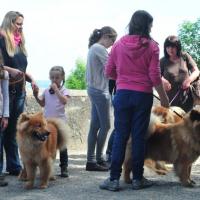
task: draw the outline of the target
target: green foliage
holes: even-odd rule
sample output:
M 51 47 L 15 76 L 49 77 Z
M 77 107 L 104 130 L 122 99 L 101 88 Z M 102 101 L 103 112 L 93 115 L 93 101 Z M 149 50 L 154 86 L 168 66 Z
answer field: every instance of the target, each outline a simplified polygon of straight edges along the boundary
M 183 50 L 189 53 L 197 63 L 197 64 L 200 69 L 200 17 L 196 22 L 192 23 L 194 22 L 186 21 L 184 22 L 180 25 L 178 33 L 179 37 L 180 38 Z
M 65 82 L 65 86 L 69 89 L 79 89 L 81 90 L 86 89 L 86 85 L 85 76 L 86 66 L 85 62 L 81 61 L 83 60 L 78 59 L 76 62 L 76 66 L 74 70 L 71 71 L 71 74 L 70 74 Z

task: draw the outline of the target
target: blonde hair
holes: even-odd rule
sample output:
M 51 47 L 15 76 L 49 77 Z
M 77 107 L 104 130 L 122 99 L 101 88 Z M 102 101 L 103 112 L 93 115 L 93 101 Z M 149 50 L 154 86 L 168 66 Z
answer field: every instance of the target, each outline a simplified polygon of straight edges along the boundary
M 13 57 L 15 53 L 16 49 L 15 48 L 14 39 L 13 30 L 13 26 L 18 17 L 20 17 L 24 18 L 24 17 L 20 12 L 14 11 L 9 11 L 5 16 L 1 25 L 1 29 L 2 35 L 3 35 L 5 39 L 6 49 L 9 56 Z M 27 55 L 27 53 L 25 47 L 25 41 L 24 36 L 22 31 L 20 32 L 21 38 L 21 42 L 19 47 L 22 52 L 26 55 Z
M 54 72 L 58 72 L 62 75 L 60 76 L 63 76 L 63 80 L 61 81 L 63 81 L 62 86 L 64 85 L 65 81 L 65 72 L 63 67 L 61 66 L 54 66 L 50 69 L 49 74 L 50 75 L 52 75 L 50 74 Z

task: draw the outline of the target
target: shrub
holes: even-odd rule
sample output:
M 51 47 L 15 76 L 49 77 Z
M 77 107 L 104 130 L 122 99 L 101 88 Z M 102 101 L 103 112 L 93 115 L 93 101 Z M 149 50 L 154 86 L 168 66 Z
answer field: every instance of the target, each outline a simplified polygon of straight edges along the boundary
M 69 89 L 79 89 L 81 90 L 86 89 L 86 85 L 85 76 L 86 66 L 85 62 L 80 59 L 79 58 L 76 62 L 76 66 L 74 70 L 73 69 L 68 77 L 65 82 L 65 86 Z

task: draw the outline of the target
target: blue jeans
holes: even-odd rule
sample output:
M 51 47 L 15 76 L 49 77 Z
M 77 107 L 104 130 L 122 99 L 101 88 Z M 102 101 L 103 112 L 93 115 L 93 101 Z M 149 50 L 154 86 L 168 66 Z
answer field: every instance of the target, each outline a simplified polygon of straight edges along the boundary
M 19 116 L 24 110 L 25 96 L 26 96 L 25 92 L 17 91 L 14 95 L 10 90 L 9 99 L 10 97 L 9 102 L 10 115 L 8 123 L 8 127 L 6 129 L 4 133 L 3 142 L 4 147 L 6 155 L 6 171 L 12 173 L 18 172 L 20 171 L 22 167 L 21 168 L 18 150 L 18 146 L 16 140 L 16 128 L 17 120 Z M 1 159 L 0 167 L 1 166 L 3 166 L 3 163 Z M 2 152 L 1 152 L 2 154 L 4 153 Z
M 103 159 L 103 150 L 108 132 L 110 128 L 110 96 L 108 92 L 106 93 L 102 91 L 92 88 L 88 88 L 87 92 L 90 99 L 91 105 L 91 116 L 90 127 L 88 135 L 88 142 L 87 161 L 90 162 L 101 162 Z M 96 148 L 96 161 L 95 158 L 95 146 Z
M 112 151 L 111 169 L 110 176 L 111 179 L 119 179 L 121 175 L 122 168 L 122 164 L 124 160 L 127 140 L 129 139 L 130 133 L 132 138 L 132 159 L 133 179 L 141 179 L 143 175 L 143 170 L 145 151 L 146 140 L 145 139 L 146 134 L 149 123 L 151 110 L 153 101 L 153 96 L 151 93 L 147 93 L 135 91 L 127 90 L 118 90 L 115 96 L 114 101 L 114 113 L 115 121 L 114 119 L 115 133 Z

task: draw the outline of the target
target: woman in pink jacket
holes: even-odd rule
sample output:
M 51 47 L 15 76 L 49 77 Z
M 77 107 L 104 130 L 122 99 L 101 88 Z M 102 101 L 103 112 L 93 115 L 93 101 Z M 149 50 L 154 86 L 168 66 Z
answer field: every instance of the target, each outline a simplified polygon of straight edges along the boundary
M 143 170 L 145 151 L 145 136 L 149 124 L 150 116 L 153 100 L 153 92 L 152 88 L 155 87 L 160 97 L 162 106 L 168 107 L 169 105 L 168 98 L 163 88 L 160 71 L 159 62 L 159 50 L 158 45 L 150 36 L 153 20 L 152 16 L 147 11 L 139 10 L 133 14 L 129 24 L 129 33 L 118 41 L 113 46 L 106 66 L 105 73 L 108 78 L 115 79 L 116 81 L 117 92 L 114 98 L 114 115 L 115 119 L 114 124 L 116 132 L 113 145 L 110 177 L 103 182 L 100 186 L 100 188 L 112 191 L 116 191 L 120 190 L 119 183 L 122 168 L 122 164 L 124 160 L 126 144 L 131 133 L 132 139 L 132 168 L 134 172 L 133 174 L 132 189 L 140 189 L 152 186 L 152 182 L 143 177 Z

